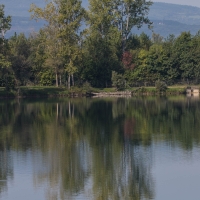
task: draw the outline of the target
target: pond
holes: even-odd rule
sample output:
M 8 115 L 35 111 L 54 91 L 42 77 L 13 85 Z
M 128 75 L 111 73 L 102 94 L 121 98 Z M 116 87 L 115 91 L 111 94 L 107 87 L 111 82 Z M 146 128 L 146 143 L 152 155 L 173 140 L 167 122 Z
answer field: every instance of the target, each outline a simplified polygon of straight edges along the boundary
M 104 200 L 109 199 L 113 200 L 122 199 L 147 200 L 151 199 L 160 200 L 174 199 L 178 200 L 199 199 L 200 193 L 200 103 L 199 98 L 189 98 L 181 96 L 178 97 L 142 97 L 120 98 L 86 98 L 64 99 L 30 99 L 0 100 L 0 199 L 5 200 L 23 199 L 36 200 L 93 199 Z

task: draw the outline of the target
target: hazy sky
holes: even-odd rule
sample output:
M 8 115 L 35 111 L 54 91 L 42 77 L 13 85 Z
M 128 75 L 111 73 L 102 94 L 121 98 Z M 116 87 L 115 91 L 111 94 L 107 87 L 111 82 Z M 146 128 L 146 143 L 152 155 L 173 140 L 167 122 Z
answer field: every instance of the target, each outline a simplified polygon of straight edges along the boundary
M 154 2 L 161 2 L 170 3 L 177 4 L 188 5 L 200 7 L 200 0 L 151 0 Z

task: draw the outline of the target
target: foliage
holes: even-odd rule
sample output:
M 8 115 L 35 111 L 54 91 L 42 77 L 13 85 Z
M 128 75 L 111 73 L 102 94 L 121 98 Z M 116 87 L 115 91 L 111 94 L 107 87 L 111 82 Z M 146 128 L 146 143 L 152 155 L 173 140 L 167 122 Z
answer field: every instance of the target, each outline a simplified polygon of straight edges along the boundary
M 62 74 L 64 70 L 68 73 L 69 78 L 68 79 L 68 86 L 70 89 L 70 75 L 73 79 L 73 74 L 77 71 L 77 67 L 75 67 L 79 53 L 78 41 L 79 41 L 78 31 L 80 26 L 81 26 L 81 22 L 83 18 L 84 10 L 81 6 L 81 2 L 78 0 L 72 0 L 68 1 L 64 0 L 59 0 L 47 3 L 46 7 L 44 9 L 40 8 L 33 4 L 31 6 L 30 12 L 34 12 L 33 13 L 32 17 L 36 19 L 45 19 L 49 24 L 45 27 L 44 32 L 46 37 L 43 41 L 43 44 L 46 48 L 47 59 L 46 60 L 46 65 L 52 68 L 55 73 L 56 85 L 58 87 L 58 74 Z
M 151 25 L 147 15 L 151 4 L 149 1 L 137 1 L 105 0 L 101 1 L 95 0 L 90 0 L 88 10 L 83 9 L 79 0 L 57 0 L 55 1 L 47 1 L 46 6 L 42 8 L 32 5 L 30 10 L 36 20 L 41 19 L 46 21 L 45 26 L 37 33 L 32 33 L 28 38 L 22 33 L 18 35 L 16 34 L 7 40 L 2 36 L 10 27 L 10 17 L 4 17 L 4 6 L 1 6 L 1 21 L 5 21 L 5 27 L 1 23 L 0 58 L 0 84 L 9 88 L 8 77 L 10 81 L 16 87 L 28 85 L 57 85 L 71 87 L 81 86 L 87 81 L 92 87 L 105 88 L 113 86 L 120 90 L 124 89 L 128 86 L 154 86 L 157 80 L 163 81 L 168 85 L 172 85 L 177 83 L 188 84 L 200 84 L 200 33 L 193 35 L 189 32 L 184 32 L 176 38 L 173 34 L 165 39 L 154 31 L 151 39 L 145 32 L 138 35 L 131 34 L 130 29 L 135 26 L 139 27 L 144 23 Z
M 6 33 L 11 27 L 11 16 L 5 16 L 4 9 L 5 6 L 0 4 L 0 76 L 1 76 L 0 78 L 5 86 L 6 86 L 6 90 L 9 90 L 12 84 L 9 84 L 8 77 L 10 77 L 8 74 L 10 70 L 9 67 L 10 69 L 11 64 L 8 58 L 9 53 L 9 49 L 8 40 L 4 38 Z
M 155 83 L 156 91 L 160 93 L 162 92 L 166 92 L 167 88 L 167 86 L 165 82 L 163 81 L 157 80 Z
M 21 85 L 25 85 L 32 80 L 32 71 L 31 64 L 29 60 L 30 55 L 31 51 L 30 50 L 31 48 L 30 39 L 26 38 L 24 34 L 22 32 L 21 34 L 13 36 L 9 41 L 10 49 L 11 49 L 10 54 L 10 59 L 12 63 L 12 71 L 14 75 L 16 81 L 16 85 L 18 86 Z
M 82 87 L 84 91 L 89 92 L 93 91 L 92 90 L 91 84 L 89 82 L 85 82 Z
M 123 53 L 122 58 L 122 62 L 125 69 L 134 69 L 134 64 L 132 63 L 133 59 L 133 56 L 130 52 L 126 51 L 124 52 Z
M 1 4 L 0 5 L 0 42 L 5 39 L 5 34 L 11 27 L 11 16 L 7 16 L 6 18 L 4 11 L 5 6 Z
M 123 76 L 123 75 L 116 73 L 118 72 L 112 71 L 112 84 L 115 88 L 116 86 L 116 90 L 124 90 L 126 86 L 126 82 Z
M 42 71 L 40 75 L 39 73 L 40 79 L 40 85 L 45 86 L 49 86 L 53 85 L 53 81 L 55 80 L 53 74 L 54 73 L 50 70 L 45 70 L 43 73 Z

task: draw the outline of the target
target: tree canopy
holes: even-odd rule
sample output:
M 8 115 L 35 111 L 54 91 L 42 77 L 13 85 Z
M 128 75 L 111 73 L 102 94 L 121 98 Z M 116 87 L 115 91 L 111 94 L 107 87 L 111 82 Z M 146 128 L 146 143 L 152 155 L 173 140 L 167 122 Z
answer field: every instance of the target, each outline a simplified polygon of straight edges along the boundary
M 148 17 L 148 12 L 152 3 L 151 1 L 134 0 L 128 0 L 124 1 L 118 0 L 89 0 L 89 5 L 86 11 L 82 6 L 80 0 L 56 0 L 54 1 L 47 1 L 45 8 L 40 8 L 32 4 L 30 10 L 33 19 L 38 20 L 42 19 L 46 21 L 44 26 L 38 33 L 33 33 L 27 38 L 23 33 L 15 35 L 8 39 L 4 37 L 6 32 L 11 26 L 11 17 L 4 14 L 4 5 L 0 6 L 0 76 L 0 82 L 1 86 L 12 87 L 26 85 L 53 85 L 60 86 L 64 85 L 69 88 L 72 86 L 80 86 L 87 82 L 94 87 L 109 87 L 113 85 L 118 85 L 118 81 L 122 87 L 149 85 L 154 85 L 158 80 L 163 81 L 169 85 L 180 82 L 189 83 L 200 83 L 199 65 L 200 61 L 200 34 L 193 35 L 189 32 L 184 32 L 176 38 L 173 34 L 166 38 L 154 32 L 151 37 L 144 33 L 136 35 L 131 31 L 134 26 L 139 28 L 144 24 L 152 25 Z

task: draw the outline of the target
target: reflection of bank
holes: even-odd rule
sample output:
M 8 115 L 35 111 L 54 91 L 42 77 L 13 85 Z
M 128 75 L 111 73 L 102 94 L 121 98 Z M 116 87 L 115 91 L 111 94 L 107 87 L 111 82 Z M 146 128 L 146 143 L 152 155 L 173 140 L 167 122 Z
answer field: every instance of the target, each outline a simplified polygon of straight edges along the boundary
M 186 92 L 187 97 L 199 97 L 199 88 L 195 87 L 187 87 Z

